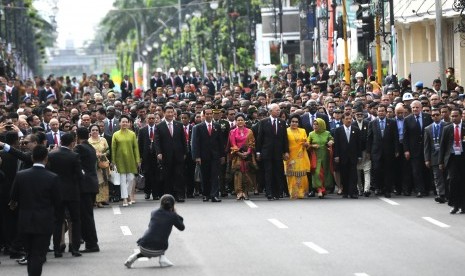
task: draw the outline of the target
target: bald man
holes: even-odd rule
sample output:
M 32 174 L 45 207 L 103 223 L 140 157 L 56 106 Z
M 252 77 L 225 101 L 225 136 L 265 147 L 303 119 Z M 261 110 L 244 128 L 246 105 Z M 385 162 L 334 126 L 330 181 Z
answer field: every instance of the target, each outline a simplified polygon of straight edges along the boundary
M 56 119 L 51 119 L 49 123 L 50 128 L 51 130 L 50 131 L 46 133 L 47 147 L 54 146 L 54 147 L 58 147 L 59 146 L 61 141 L 61 136 L 65 133 L 59 130 L 59 121 Z

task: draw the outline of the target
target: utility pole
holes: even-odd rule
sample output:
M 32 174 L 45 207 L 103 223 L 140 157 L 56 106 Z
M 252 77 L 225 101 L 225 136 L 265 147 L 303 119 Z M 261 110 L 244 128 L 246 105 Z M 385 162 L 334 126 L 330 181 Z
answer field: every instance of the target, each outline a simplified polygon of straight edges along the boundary
M 445 75 L 445 62 L 443 45 L 442 22 L 442 4 L 440 0 L 436 0 L 435 2 L 436 8 L 436 46 L 439 65 L 439 77 L 441 81 L 441 90 L 446 90 L 447 82 Z
M 375 35 L 376 55 L 376 59 L 377 67 L 376 71 L 377 81 L 378 83 L 382 83 L 382 68 L 381 49 L 381 41 L 380 37 L 382 31 L 380 27 L 381 15 L 381 10 L 382 6 L 380 5 L 384 5 L 383 1 L 378 1 L 378 6 L 376 10 L 375 23 Z
M 343 30 L 344 50 L 344 78 L 346 82 L 346 83 L 350 84 L 350 78 L 349 59 L 348 50 L 347 31 L 347 12 L 346 1 L 342 1 L 343 5 L 343 12 L 342 16 Z

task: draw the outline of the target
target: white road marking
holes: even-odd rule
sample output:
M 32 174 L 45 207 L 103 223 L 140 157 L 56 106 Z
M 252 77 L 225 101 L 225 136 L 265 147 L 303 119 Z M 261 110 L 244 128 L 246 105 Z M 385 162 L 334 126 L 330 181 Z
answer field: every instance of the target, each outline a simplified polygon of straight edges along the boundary
M 448 225 L 432 218 L 430 217 L 422 217 L 422 218 L 431 223 L 442 228 L 448 228 L 451 226 L 449 225 Z
M 370 276 L 368 274 L 364 273 L 354 273 L 355 276 Z
M 269 219 L 267 220 L 278 228 L 283 229 L 289 228 L 288 227 L 278 220 L 276 219 Z
M 400 204 L 394 201 L 384 197 L 378 197 L 379 199 L 387 203 L 395 206 L 400 205 Z
M 123 235 L 128 236 L 132 235 L 132 233 L 128 226 L 120 226 L 121 230 L 123 234 Z
M 259 207 L 250 200 L 244 200 L 245 203 L 251 208 L 257 208 Z
M 303 244 L 310 248 L 319 254 L 329 254 L 329 252 L 321 247 L 312 242 L 303 242 Z
M 138 258 L 137 261 L 147 261 L 150 259 L 146 257 L 141 257 L 143 258 Z M 140 253 L 140 249 L 134 249 L 134 253 Z
M 121 211 L 119 206 L 114 206 L 112 207 L 114 215 L 121 215 Z

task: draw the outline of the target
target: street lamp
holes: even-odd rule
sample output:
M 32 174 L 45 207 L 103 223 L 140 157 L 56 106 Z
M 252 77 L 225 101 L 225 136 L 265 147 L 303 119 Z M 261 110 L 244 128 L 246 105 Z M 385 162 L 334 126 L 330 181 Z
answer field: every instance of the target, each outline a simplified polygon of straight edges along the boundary
M 152 46 L 156 49 L 160 48 L 159 47 L 159 43 L 156 41 L 155 41 Z
M 215 24 L 213 24 L 213 32 L 211 37 L 212 41 L 212 48 L 214 52 L 214 55 L 212 55 L 213 60 L 214 64 L 214 67 L 218 67 L 218 54 L 216 42 L 217 37 L 217 33 L 218 31 Z M 216 17 L 216 10 L 218 9 L 219 5 L 217 1 L 214 1 L 210 2 L 210 7 L 213 11 L 212 18 L 212 23 L 215 21 Z

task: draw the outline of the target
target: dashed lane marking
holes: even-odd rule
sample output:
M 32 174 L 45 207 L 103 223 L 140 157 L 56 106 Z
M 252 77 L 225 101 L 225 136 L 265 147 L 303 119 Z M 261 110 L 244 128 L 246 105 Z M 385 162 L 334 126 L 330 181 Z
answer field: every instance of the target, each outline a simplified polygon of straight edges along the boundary
M 128 226 L 120 226 L 121 230 L 123 234 L 123 235 L 128 236 L 132 235 L 132 233 Z
M 400 205 L 400 204 L 394 201 L 384 197 L 379 197 L 379 199 L 387 203 L 395 206 Z
M 421 217 L 425 220 L 433 224 L 442 228 L 448 228 L 451 226 L 449 225 L 448 225 L 432 218 L 430 217 Z
M 281 229 L 285 229 L 289 227 L 283 224 L 283 223 L 276 219 L 272 218 L 273 219 L 269 219 L 267 220 L 278 228 Z
M 114 206 L 112 207 L 114 215 L 121 215 L 121 211 L 119 206 Z
M 250 200 L 244 200 L 245 203 L 251 208 L 258 208 L 258 206 Z
M 305 245 L 319 254 L 329 254 L 329 252 L 321 247 L 312 242 L 303 242 L 304 246 Z

